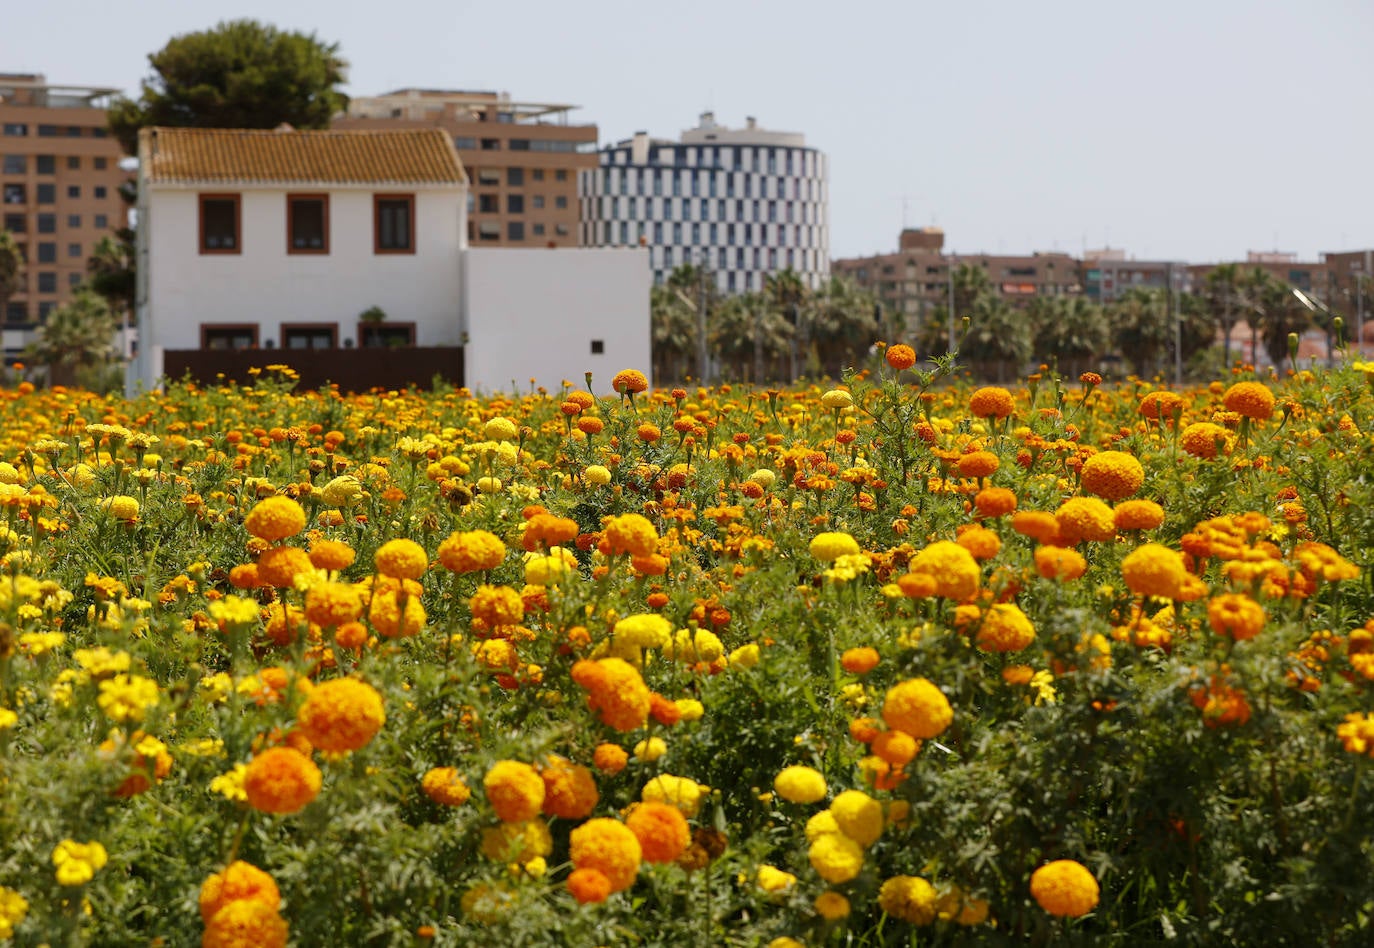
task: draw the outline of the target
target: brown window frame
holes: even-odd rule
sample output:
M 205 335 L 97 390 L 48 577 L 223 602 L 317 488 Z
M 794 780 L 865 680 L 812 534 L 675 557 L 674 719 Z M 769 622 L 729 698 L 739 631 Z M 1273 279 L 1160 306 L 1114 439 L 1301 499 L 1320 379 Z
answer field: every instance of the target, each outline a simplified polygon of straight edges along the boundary
M 407 330 L 409 335 L 408 341 L 399 345 L 394 348 L 413 348 L 416 344 L 416 322 L 395 322 L 389 320 L 381 323 L 374 323 L 358 322 L 357 327 L 357 347 L 361 349 L 368 348 L 393 348 L 389 345 L 368 346 L 365 340 L 368 334 L 399 330 Z
M 300 350 L 290 348 L 287 343 L 287 336 L 289 332 L 300 330 L 315 330 L 328 329 L 331 335 L 331 344 L 328 348 L 335 349 L 339 347 L 339 337 L 338 322 L 332 322 L 320 321 L 318 322 L 300 322 L 282 323 L 280 327 L 278 345 L 281 351 L 303 352 L 320 351 L 312 347 Z
M 328 193 L 287 193 L 286 198 L 286 238 L 288 255 L 328 255 L 330 251 L 330 202 Z M 322 248 L 296 247 L 294 239 L 294 205 L 299 202 L 320 202 L 322 209 Z
M 374 195 L 374 254 L 397 254 L 414 255 L 416 251 L 416 238 L 415 197 L 414 193 L 383 193 Z M 408 203 L 408 246 L 404 248 L 384 248 L 381 242 L 381 221 L 380 206 L 382 202 L 403 202 Z
M 251 334 L 253 342 L 246 349 L 256 349 L 260 347 L 259 325 L 255 323 L 200 323 L 200 349 L 209 350 L 208 339 L 210 332 L 247 332 Z M 245 351 L 240 349 L 228 348 L 230 349 L 215 351 Z
M 200 193 L 198 197 L 198 211 L 199 251 L 200 255 L 241 255 L 243 240 L 242 215 L 242 195 L 238 193 Z M 231 248 L 209 248 L 206 244 L 206 230 L 205 205 L 207 201 L 231 201 L 234 207 L 235 235 L 235 246 Z

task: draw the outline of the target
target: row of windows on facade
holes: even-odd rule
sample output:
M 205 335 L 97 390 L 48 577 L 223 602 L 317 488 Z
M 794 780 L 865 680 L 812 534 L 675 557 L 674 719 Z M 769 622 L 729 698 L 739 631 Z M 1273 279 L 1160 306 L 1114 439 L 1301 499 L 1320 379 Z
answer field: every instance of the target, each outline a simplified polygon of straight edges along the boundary
M 468 198 L 468 212 L 500 213 L 500 194 L 474 194 L 469 191 Z M 507 194 L 506 212 L 510 214 L 525 214 L 525 195 L 517 194 Z M 546 199 L 544 195 L 531 195 L 530 200 L 530 207 L 535 210 L 546 209 Z M 563 209 L 568 208 L 568 199 L 562 195 L 554 199 L 554 208 Z
M 12 300 L 6 304 L 5 313 L 5 320 L 9 323 L 26 323 L 30 321 L 29 304 L 21 301 Z M 57 305 L 55 301 L 42 301 L 37 304 L 36 320 L 40 322 L 45 321 Z
M 504 170 L 505 185 L 512 187 L 523 187 L 526 182 L 526 169 L 519 167 L 501 169 L 489 168 L 470 168 L 469 172 L 480 186 L 498 186 L 502 184 Z M 529 169 L 529 179 L 536 182 L 546 181 L 545 169 Z M 555 181 L 568 181 L 567 169 L 556 169 Z
M 591 153 L 596 151 L 597 146 L 595 141 L 580 142 L 553 140 L 511 138 L 506 141 L 506 150 L 513 151 L 552 153 Z M 497 151 L 502 149 L 502 140 L 498 138 L 480 138 L 454 135 L 454 144 L 457 149 L 465 150 Z
M 714 277 L 717 288 L 723 292 L 750 292 L 763 289 L 767 276 L 765 272 L 758 271 L 740 272 L 731 270 L 724 272 L 715 272 Z M 670 264 L 661 269 L 654 269 L 654 285 L 663 285 L 674 267 Z M 804 275 L 810 271 L 800 266 L 797 270 Z M 683 260 L 682 263 L 690 263 L 690 260 Z
M 105 138 L 108 134 L 107 128 L 99 126 L 60 126 L 48 124 L 38 124 L 35 129 L 38 137 L 82 137 L 87 135 L 98 138 Z M 27 137 L 30 133 L 30 127 L 28 123 L 3 123 L 3 135 L 7 137 Z
M 26 185 L 19 183 L 4 183 L 3 188 L 3 203 L 7 205 L 23 205 L 28 203 L 28 193 Z M 35 188 L 35 204 L 53 204 L 57 202 L 57 186 L 53 184 L 38 184 Z M 70 185 L 66 187 L 67 199 L 80 199 L 82 195 L 82 187 L 78 185 Z M 106 199 L 108 195 L 108 188 L 104 186 L 93 186 L 91 195 L 96 199 Z
M 59 276 L 56 271 L 36 271 L 37 294 L 56 294 L 58 290 Z M 74 288 L 79 286 L 85 278 L 84 270 L 68 272 L 68 286 Z M 39 263 L 56 263 L 55 258 L 51 260 L 40 260 Z M 16 297 L 25 295 L 22 288 L 14 294 Z M 81 254 L 77 254 L 78 259 Z
M 650 150 L 649 159 L 661 165 L 714 168 L 780 174 L 814 174 L 824 163 L 823 156 L 812 150 L 788 148 L 780 146 L 744 146 L 740 145 L 678 146 L 656 146 Z M 602 164 L 631 165 L 631 148 L 623 146 L 603 151 Z
M 712 198 L 696 198 L 696 214 L 692 198 L 619 198 L 602 196 L 589 205 L 584 205 L 584 210 L 602 219 L 644 219 L 717 221 L 725 223 L 761 222 L 778 223 L 782 221 L 789 223 L 819 224 L 823 215 L 823 206 L 814 203 L 752 199 L 751 203 L 742 198 L 733 199 L 721 198 L 714 199 L 714 216 Z
M 796 199 L 820 202 L 824 197 L 824 184 L 820 179 L 785 177 L 768 177 L 745 174 L 704 171 L 668 173 L 666 186 L 656 169 L 638 174 L 633 168 L 625 171 L 603 167 L 600 171 L 600 194 L 628 194 L 663 196 L 666 190 L 674 197 L 691 196 Z M 588 172 L 582 179 L 587 192 L 596 191 L 595 172 Z
M 480 241 L 492 241 L 501 239 L 501 226 L 499 221 L 469 221 L 469 239 L 476 239 Z M 526 221 L 509 221 L 506 225 L 506 239 L 513 241 L 522 241 L 526 239 Z M 530 236 L 537 238 L 548 236 L 547 224 L 537 222 L 529 225 Z M 564 224 L 555 224 L 554 233 L 560 237 L 570 236 L 570 228 Z
M 40 264 L 52 264 L 58 262 L 58 244 L 54 242 L 38 242 L 35 246 L 36 253 L 31 261 L 28 251 L 28 244 L 19 241 L 16 245 L 24 262 L 36 262 Z M 78 242 L 67 243 L 66 249 L 68 259 L 84 260 L 84 252 L 83 245 Z
M 241 194 L 200 194 L 199 199 L 199 245 L 201 254 L 238 254 L 242 251 L 241 224 Z M 294 254 L 329 254 L 329 195 L 286 195 L 287 251 Z M 406 194 L 374 195 L 374 253 L 415 253 L 414 195 Z
M 201 348 L 215 350 L 244 350 L 261 348 L 272 349 L 279 344 L 282 349 L 297 350 L 333 349 L 339 347 L 339 324 L 335 322 L 313 322 L 309 323 L 282 324 L 278 341 L 270 338 L 260 340 L 260 327 L 256 324 L 201 324 Z M 411 322 L 389 322 L 384 324 L 362 323 L 357 324 L 356 338 L 344 338 L 343 348 L 392 348 L 413 346 L 415 342 L 415 324 Z
M 617 223 L 606 221 L 599 225 L 591 223 L 590 241 L 606 245 L 651 243 L 655 246 L 670 244 L 684 247 L 721 246 L 719 238 L 723 230 L 725 246 L 748 245 L 755 242 L 802 248 L 820 248 L 826 245 L 819 227 L 759 224 L 756 231 L 753 224 L 743 223 L 702 225 L 694 222 L 687 229 L 680 223 L 672 223 L 669 230 L 662 222 L 654 222 L 651 228 L 642 221 L 634 224 L 624 221 Z
M 720 271 L 753 269 L 774 271 L 780 268 L 788 268 L 810 273 L 814 269 L 819 255 L 814 251 L 795 248 L 759 247 L 750 248 L 736 247 L 732 248 L 716 248 L 713 254 L 710 249 L 696 254 L 695 261 L 715 268 Z M 692 250 L 685 248 L 650 248 L 650 267 L 656 270 L 670 271 L 677 264 L 692 263 L 695 259 Z
M 5 154 L 0 160 L 0 172 L 6 175 L 17 175 L 26 174 L 29 166 L 28 159 L 33 158 L 34 173 L 41 175 L 55 175 L 57 171 L 57 155 L 39 155 L 31 156 L 25 155 Z M 64 157 L 66 170 L 82 170 L 82 157 L 74 155 Z M 109 162 L 105 156 L 92 157 L 92 169 L 97 170 L 107 170 Z
M 22 213 L 4 213 L 3 218 L 3 229 L 15 234 L 22 234 L 28 231 L 29 215 Z M 42 234 L 51 234 L 57 232 L 58 215 L 51 213 L 38 213 L 33 215 L 35 232 Z M 97 214 L 92 216 L 93 228 L 101 230 L 109 229 L 109 215 Z M 79 214 L 67 214 L 66 219 L 67 229 L 80 229 L 83 225 L 83 216 Z

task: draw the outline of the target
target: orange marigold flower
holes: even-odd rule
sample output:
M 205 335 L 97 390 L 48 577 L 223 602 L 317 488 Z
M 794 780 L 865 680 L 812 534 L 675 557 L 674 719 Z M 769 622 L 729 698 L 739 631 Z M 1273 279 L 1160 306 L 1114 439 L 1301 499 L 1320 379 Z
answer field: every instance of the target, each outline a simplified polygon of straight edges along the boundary
M 902 730 L 890 730 L 879 733 L 871 743 L 872 753 L 894 767 L 902 768 L 912 760 L 920 749 L 921 743 L 908 733 Z
M 310 572 L 314 567 L 305 551 L 295 547 L 285 546 L 270 548 L 262 553 L 257 560 L 257 575 L 261 584 L 278 588 L 290 588 L 298 574 Z
M 246 516 L 244 522 L 245 527 L 252 535 L 267 541 L 274 542 L 296 535 L 304 528 L 306 520 L 305 512 L 298 502 L 288 497 L 276 495 L 258 502 Z
M 652 523 L 642 515 L 630 513 L 607 518 L 604 523 L 603 540 L 610 554 L 615 555 L 625 554 L 646 557 L 657 552 L 658 535 Z
M 202 937 L 201 948 L 243 948 L 250 945 L 256 948 L 285 948 L 289 935 L 289 926 L 276 909 L 269 907 L 260 901 L 249 899 L 229 901 L 209 920 Z
M 1105 542 L 1114 538 L 1116 529 L 1112 509 L 1099 499 L 1092 497 L 1073 497 L 1064 502 L 1054 515 L 1058 528 L 1059 540 L 1071 545 L 1083 541 Z M 1048 542 L 1036 536 L 1042 542 Z
M 1175 599 L 1185 583 L 1187 575 L 1180 553 L 1159 543 L 1149 543 L 1139 547 L 1126 556 L 1121 565 L 1122 576 L 1129 589 L 1138 595 Z
M 977 647 L 987 652 L 1010 652 L 1022 650 L 1035 640 L 1035 631 L 1030 621 L 1018 607 L 1009 603 L 998 603 L 993 605 L 983 614 L 976 636 Z
M 970 398 L 969 405 L 969 410 L 975 417 L 984 418 L 994 417 L 999 419 L 1007 417 L 1015 411 L 1015 402 L 1011 394 L 1005 388 L 997 387 L 984 387 L 975 391 Z
M 575 869 L 595 869 L 609 881 L 612 893 L 628 888 L 634 882 L 642 856 L 642 848 L 634 833 L 624 824 L 609 818 L 594 818 L 573 830 L 570 835 L 570 856 Z
M 650 692 L 638 670 L 624 660 L 617 658 L 605 658 L 594 661 L 585 660 L 575 663 L 573 671 L 574 681 L 589 691 L 589 706 L 603 723 L 618 731 L 625 732 L 642 727 L 646 724 L 651 706 Z
M 880 656 L 877 650 L 871 647 L 860 647 L 846 650 L 841 657 L 841 664 L 844 670 L 852 674 L 865 675 L 872 671 L 880 662 Z
M 1224 392 L 1222 400 L 1224 407 L 1228 410 L 1254 420 L 1266 420 L 1271 417 L 1275 404 L 1275 397 L 1270 389 L 1261 383 L 1252 381 L 1235 383 Z
M 1100 892 L 1098 882 L 1084 866 L 1074 860 L 1055 860 L 1039 867 L 1031 876 L 1030 889 L 1033 899 L 1049 914 L 1059 917 L 1077 917 L 1087 914 L 1098 904 Z
M 518 591 L 508 586 L 493 586 L 484 584 L 479 586 L 469 601 L 470 610 L 474 619 L 483 622 L 490 628 L 518 624 L 524 617 L 524 603 Z
M 992 559 L 1001 550 L 1001 540 L 995 532 L 979 525 L 969 525 L 961 529 L 956 540 L 957 544 L 966 549 L 980 562 Z
M 275 912 L 280 906 L 280 893 L 277 885 L 270 875 L 246 862 L 240 860 L 232 863 L 221 873 L 210 875 L 202 885 L 199 894 L 199 908 L 203 921 L 208 922 L 221 908 L 233 901 L 248 900 L 260 902 Z
M 983 478 L 991 476 L 1000 467 L 1000 462 L 996 455 L 987 451 L 975 451 L 962 455 L 957 459 L 956 466 L 959 474 L 964 477 L 975 478 Z
M 558 756 L 550 756 L 540 774 L 545 786 L 545 796 L 542 808 L 543 814 L 573 820 L 583 819 L 591 814 L 599 799 L 599 793 L 594 779 L 589 769 Z
M 621 394 L 631 394 L 644 392 L 648 387 L 648 380 L 642 372 L 632 369 L 627 369 L 619 372 L 614 376 L 612 383 L 613 390 Z
M 626 817 L 625 824 L 639 842 L 643 860 L 652 863 L 670 863 L 676 860 L 690 843 L 690 832 L 686 819 L 679 808 L 670 804 L 655 802 L 644 802 L 632 806 Z
M 576 521 L 546 513 L 534 515 L 527 520 L 521 538 L 522 546 L 528 553 L 566 544 L 575 540 L 580 535 Z
M 345 569 L 353 563 L 356 557 L 356 553 L 352 547 L 345 543 L 339 541 L 320 539 L 312 543 L 309 552 L 309 558 L 312 564 L 318 569 L 325 570 L 340 571 Z
M 322 774 L 313 761 L 291 747 L 279 746 L 267 749 L 253 758 L 246 768 L 243 787 L 249 805 L 262 812 L 285 815 L 297 813 L 316 798 L 322 785 Z
M 609 743 L 601 743 L 595 748 L 593 756 L 593 763 L 597 770 L 608 775 L 615 775 L 624 770 L 628 763 L 629 755 L 624 749 L 617 745 Z
M 445 806 L 459 806 L 470 800 L 471 790 L 454 767 L 435 767 L 426 772 L 421 779 L 422 791 L 435 803 Z
M 1011 489 L 1000 487 L 990 487 L 982 489 L 974 496 L 974 506 L 979 515 L 983 517 L 1000 517 L 1014 512 L 1017 507 L 1017 499 L 1015 494 Z
M 913 573 L 923 573 L 934 579 L 936 584 L 936 595 L 958 601 L 970 599 L 975 595 L 979 587 L 981 575 L 977 562 L 967 549 L 951 541 L 936 541 L 919 552 L 911 561 L 908 569 Z
M 231 568 L 228 576 L 230 584 L 236 588 L 243 589 L 257 588 L 263 584 L 258 574 L 258 568 L 256 564 L 240 564 Z
M 887 348 L 885 356 L 886 360 L 890 366 L 899 371 L 911 368 L 917 361 L 916 353 L 911 347 L 904 344 L 897 344 Z
M 377 572 L 383 575 L 399 579 L 418 580 L 428 568 L 428 558 L 422 546 L 408 539 L 398 538 L 387 542 L 377 549 L 374 558 Z
M 545 784 L 533 767 L 526 763 L 509 760 L 502 760 L 493 765 L 485 777 L 483 783 L 487 796 L 498 818 L 504 822 L 518 823 L 533 819 L 539 815 L 545 800 Z
M 375 631 L 387 638 L 409 637 L 417 634 L 424 625 L 427 617 L 421 601 L 419 584 L 409 580 L 401 581 L 384 578 L 374 585 L 368 605 L 368 619 Z
M 1190 689 L 1190 699 L 1196 708 L 1202 711 L 1204 723 L 1209 728 L 1229 726 L 1241 726 L 1248 722 L 1251 714 L 1251 708 L 1243 692 L 1233 687 L 1217 676 L 1212 676 L 1207 685 L 1197 684 Z
M 566 882 L 569 891 L 580 904 L 594 904 L 604 902 L 612 892 L 609 879 L 600 871 L 590 868 L 579 868 L 570 873 Z
M 1113 513 L 1114 522 L 1118 530 L 1151 530 L 1161 525 L 1165 518 L 1165 512 L 1161 506 L 1153 501 L 1141 499 L 1137 500 L 1126 500 L 1115 507 Z
M 1256 637 L 1262 629 L 1266 620 L 1265 610 L 1247 595 L 1227 593 L 1217 596 L 1208 603 L 1208 617 L 1210 626 L 1217 634 L 1229 637 L 1236 641 L 1246 640 Z
M 1147 419 L 1161 421 L 1171 419 L 1176 409 L 1182 406 L 1183 400 L 1181 396 L 1169 391 L 1156 391 L 1147 394 L 1141 400 L 1139 407 L 1140 414 Z
M 1228 447 L 1231 436 L 1225 428 L 1210 422 L 1197 422 L 1186 426 L 1180 437 L 1180 444 L 1187 453 L 1202 459 L 1214 459 L 1220 451 L 1224 451 Z
M 1135 494 L 1143 484 L 1144 470 L 1138 459 L 1128 453 L 1117 451 L 1105 451 L 1091 456 L 1084 462 L 1080 474 L 1080 482 L 1084 490 L 1110 501 L 1117 501 Z
M 940 689 L 927 679 L 919 678 L 904 681 L 890 688 L 886 694 L 882 714 L 884 720 L 889 727 L 903 731 L 916 738 L 927 739 L 936 737 L 944 731 L 952 721 L 953 713 L 948 701 Z
M 1043 545 L 1037 547 L 1034 552 L 1034 560 L 1038 574 L 1047 579 L 1056 579 L 1060 581 L 1070 581 L 1081 577 L 1087 569 L 1087 560 L 1074 549 L 1066 547 Z
M 312 623 L 322 628 L 337 627 L 357 619 L 362 612 L 362 599 L 356 587 L 352 585 L 338 582 L 324 582 L 313 586 L 307 591 L 305 601 L 305 616 Z
M 498 568 L 505 559 L 507 548 L 498 536 L 484 530 L 457 531 L 440 543 L 437 552 L 439 561 L 444 568 L 456 573 L 467 573 Z
M 297 714 L 297 725 L 313 745 L 326 752 L 357 751 L 369 742 L 385 723 L 384 707 L 379 691 L 366 683 L 353 678 L 341 678 L 328 681 L 313 688 Z

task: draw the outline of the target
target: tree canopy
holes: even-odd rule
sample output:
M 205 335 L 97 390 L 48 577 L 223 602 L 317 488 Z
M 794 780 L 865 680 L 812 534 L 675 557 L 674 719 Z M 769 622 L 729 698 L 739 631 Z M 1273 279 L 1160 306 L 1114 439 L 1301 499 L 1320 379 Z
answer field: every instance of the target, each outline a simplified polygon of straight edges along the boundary
M 154 74 L 143 82 L 139 100 L 119 98 L 109 110 L 109 126 L 129 154 L 136 149 L 138 130 L 150 126 L 226 128 L 272 128 L 284 122 L 298 128 L 324 128 L 347 105 L 348 97 L 338 90 L 348 64 L 338 56 L 339 44 L 327 44 L 311 34 L 283 31 L 251 19 L 223 22 L 210 30 L 174 36 L 160 51 L 148 55 Z
M 17 243 L 8 230 L 0 230 L 0 307 L 23 286 L 23 256 Z

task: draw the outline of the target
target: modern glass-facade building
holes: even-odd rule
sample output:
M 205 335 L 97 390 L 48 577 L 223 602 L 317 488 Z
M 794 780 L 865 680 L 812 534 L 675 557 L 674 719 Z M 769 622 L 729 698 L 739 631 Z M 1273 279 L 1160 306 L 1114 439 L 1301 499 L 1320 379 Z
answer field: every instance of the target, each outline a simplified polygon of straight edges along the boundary
M 829 275 L 828 184 L 826 155 L 805 145 L 803 134 L 761 130 L 751 117 L 743 130 L 717 126 L 711 113 L 704 113 L 697 128 L 686 131 L 677 142 L 651 138 L 645 132 L 600 151 L 600 166 L 580 174 L 582 246 L 648 246 L 656 283 L 661 283 L 674 268 L 686 263 L 704 265 L 722 292 L 758 291 L 768 275 L 791 268 L 811 287 L 819 287 Z

